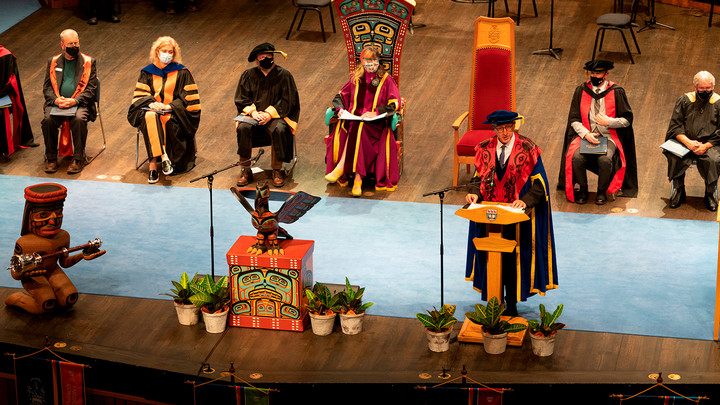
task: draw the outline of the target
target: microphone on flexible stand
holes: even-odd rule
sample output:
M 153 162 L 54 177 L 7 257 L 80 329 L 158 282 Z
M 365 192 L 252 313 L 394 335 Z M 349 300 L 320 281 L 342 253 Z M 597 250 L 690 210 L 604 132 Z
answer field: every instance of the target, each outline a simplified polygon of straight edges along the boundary
M 262 155 L 264 154 L 264 149 L 261 148 L 258 152 L 258 153 L 251 161 L 250 166 L 254 166 Z

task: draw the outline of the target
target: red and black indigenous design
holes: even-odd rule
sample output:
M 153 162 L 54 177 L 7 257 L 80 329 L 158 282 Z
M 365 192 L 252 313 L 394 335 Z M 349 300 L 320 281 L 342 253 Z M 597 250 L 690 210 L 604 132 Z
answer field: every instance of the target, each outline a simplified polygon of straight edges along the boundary
M 476 177 L 480 179 L 480 191 L 485 201 L 504 202 L 510 203 L 520 198 L 521 189 L 525 186 L 538 159 L 542 152 L 531 140 L 516 133 L 514 142 L 502 180 L 498 178 L 497 169 L 497 137 L 492 137 L 476 146 L 475 165 L 477 171 Z

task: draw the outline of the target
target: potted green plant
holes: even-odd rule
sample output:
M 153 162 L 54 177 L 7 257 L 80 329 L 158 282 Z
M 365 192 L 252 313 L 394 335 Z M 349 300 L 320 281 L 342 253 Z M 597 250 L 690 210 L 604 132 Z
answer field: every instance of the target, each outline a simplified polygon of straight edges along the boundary
M 540 320 L 528 320 L 528 327 L 530 334 L 533 352 L 536 356 L 544 357 L 552 355 L 554 351 L 554 344 L 557 331 L 565 327 L 565 324 L 556 322 L 562 313 L 564 307 L 561 303 L 552 313 L 547 312 L 543 304 L 539 304 L 540 316 Z
M 190 287 L 195 281 L 197 274 L 191 280 L 186 272 L 183 272 L 179 282 L 172 280 L 173 288 L 171 288 L 169 293 L 165 293 L 159 294 L 172 297 L 173 299 L 179 323 L 182 325 L 194 325 L 198 323 L 199 319 L 199 308 L 197 307 L 190 301 L 190 297 L 194 294 Z
M 496 297 L 492 297 L 488 302 L 487 306 L 480 304 L 475 304 L 475 312 L 466 312 L 466 315 L 470 321 L 482 326 L 483 345 L 485 350 L 488 354 L 499 354 L 505 351 L 507 343 L 507 337 L 508 333 L 514 333 L 524 331 L 528 327 L 523 324 L 511 323 L 507 320 L 502 320 L 501 317 L 504 310 L 504 305 L 501 305 Z
M 324 336 L 328 335 L 332 332 L 335 320 L 337 307 L 338 295 L 332 295 L 327 286 L 316 282 L 312 289 L 306 287 L 305 294 L 308 302 L 304 307 L 308 309 L 311 320 L 311 325 L 313 333 L 320 336 Z
M 207 332 L 212 333 L 222 333 L 226 327 L 230 301 L 230 295 L 227 276 L 223 276 L 216 283 L 211 276 L 206 274 L 200 281 L 190 287 L 194 294 L 188 299 L 196 306 L 201 309 Z
M 364 292 L 364 288 L 360 287 L 356 291 L 351 286 L 346 276 L 346 288 L 338 293 L 338 306 L 340 310 L 340 315 L 341 325 L 343 333 L 350 335 L 359 334 L 362 330 L 362 323 L 366 310 L 374 303 L 362 303 L 362 299 Z
M 425 328 L 428 341 L 428 346 L 431 351 L 436 352 L 443 352 L 449 350 L 449 343 L 450 335 L 452 331 L 452 327 L 457 321 L 454 315 L 456 309 L 455 305 L 444 304 L 439 311 L 434 306 L 432 311 L 426 310 L 427 314 L 421 313 L 416 314 L 417 319 L 422 323 Z

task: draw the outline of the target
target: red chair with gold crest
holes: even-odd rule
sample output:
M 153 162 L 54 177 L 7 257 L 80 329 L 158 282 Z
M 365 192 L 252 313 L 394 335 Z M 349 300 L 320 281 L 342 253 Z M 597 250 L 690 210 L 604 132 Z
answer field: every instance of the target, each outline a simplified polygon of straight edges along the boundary
M 336 0 L 335 2 L 346 43 L 350 74 L 354 72 L 359 63 L 360 54 L 365 46 L 374 46 L 380 53 L 379 61 L 400 87 L 400 57 L 415 3 L 413 0 Z M 399 108 L 393 117 L 391 126 L 394 131 L 398 154 L 398 163 L 400 174 L 403 169 L 403 149 L 404 127 L 403 122 L 405 103 L 405 99 L 401 97 Z M 332 110 L 328 109 L 326 116 L 326 123 L 331 123 L 335 118 Z
M 516 105 L 515 78 L 515 53 L 514 22 L 510 17 L 499 18 L 478 17 L 475 21 L 473 56 L 469 109 L 456 119 L 452 126 L 454 133 L 453 185 L 457 187 L 460 167 L 465 163 L 468 174 L 474 162 L 475 148 L 482 141 L 495 135 L 490 124 L 482 124 L 487 115 L 496 110 L 504 110 L 515 111 Z M 467 117 L 467 130 L 460 136 L 460 126 Z M 516 123 L 516 128 L 521 124 L 520 120 Z

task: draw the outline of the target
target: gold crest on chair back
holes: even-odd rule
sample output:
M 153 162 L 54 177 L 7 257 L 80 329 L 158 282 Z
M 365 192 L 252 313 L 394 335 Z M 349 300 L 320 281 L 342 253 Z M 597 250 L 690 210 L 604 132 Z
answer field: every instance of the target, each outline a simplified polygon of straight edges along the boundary
M 464 112 L 452 125 L 454 133 L 453 186 L 457 186 L 460 166 L 466 164 L 468 174 L 474 161 L 476 145 L 494 135 L 491 124 L 483 124 L 487 115 L 496 110 L 515 111 L 516 105 L 515 80 L 515 53 L 514 22 L 510 17 L 499 18 L 478 17 L 475 21 L 470 97 L 468 111 Z M 460 136 L 460 126 L 467 117 L 467 130 Z

